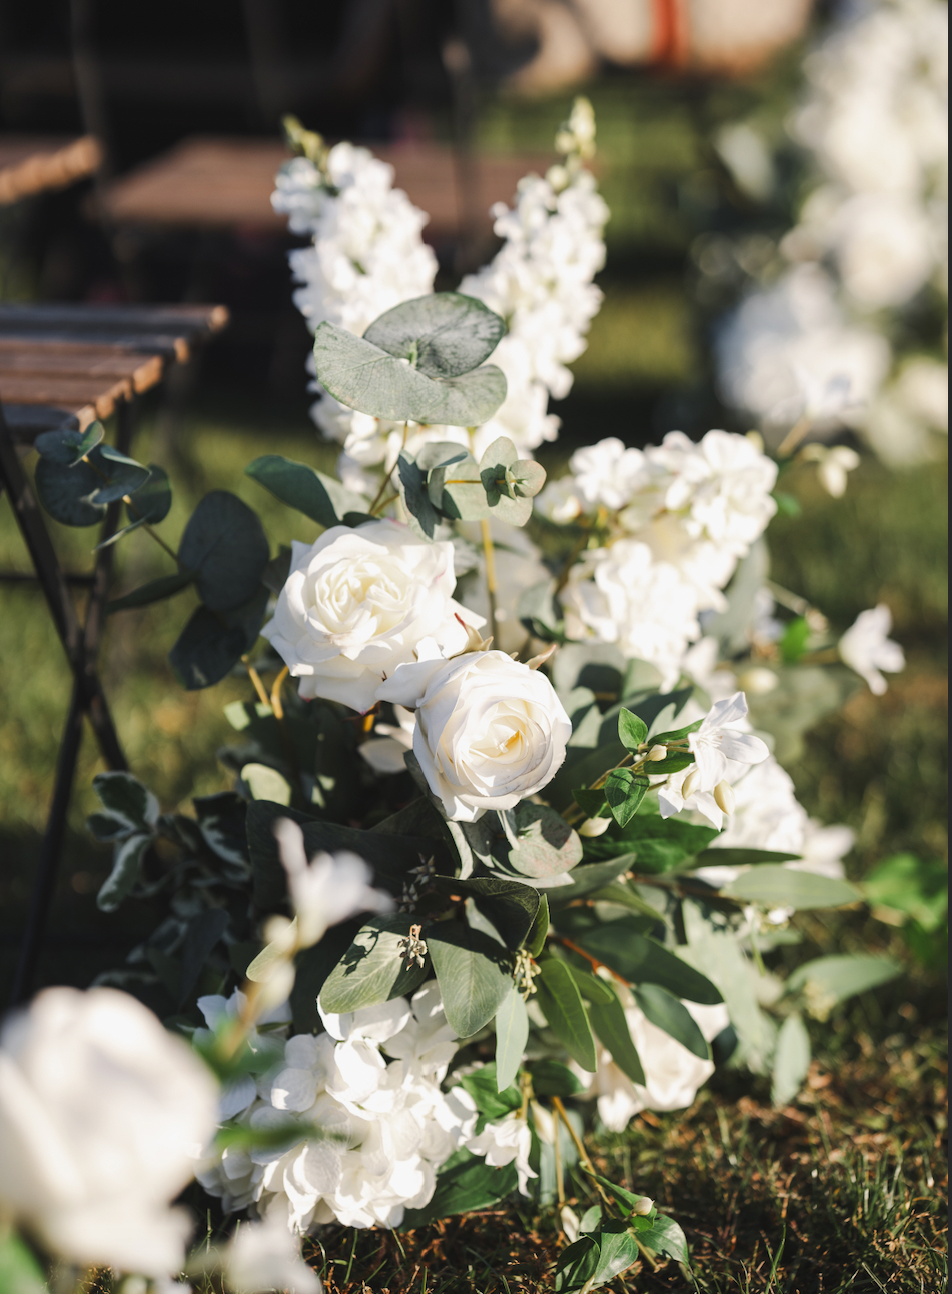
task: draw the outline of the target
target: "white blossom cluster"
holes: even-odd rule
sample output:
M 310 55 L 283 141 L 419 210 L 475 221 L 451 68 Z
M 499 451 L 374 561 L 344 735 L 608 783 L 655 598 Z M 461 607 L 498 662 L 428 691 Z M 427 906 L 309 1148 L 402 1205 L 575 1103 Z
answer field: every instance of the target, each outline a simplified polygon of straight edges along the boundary
M 529 1131 L 523 1119 L 514 1131 L 505 1120 L 475 1133 L 478 1115 L 472 1097 L 459 1085 L 444 1092 L 441 1086 L 457 1049 L 457 1036 L 446 1021 L 437 984 L 432 980 L 407 1000 L 402 998 L 344 1015 L 321 1014 L 326 1033 L 293 1035 L 284 1043 L 282 1059 L 222 1110 L 242 1127 L 289 1129 L 296 1138 L 289 1150 L 249 1150 L 230 1148 L 201 1165 L 196 1177 L 230 1212 L 252 1206 L 260 1216 L 280 1216 L 291 1230 L 303 1232 L 313 1225 L 336 1221 L 352 1227 L 399 1226 L 407 1209 L 424 1207 L 432 1197 L 439 1168 L 461 1146 L 497 1165 L 515 1161 L 522 1181 L 533 1174 L 528 1164 Z M 198 1005 L 214 1019 L 224 1008 L 223 999 L 205 998 Z
M 572 375 L 566 366 L 584 352 L 586 332 L 603 299 L 592 279 L 605 262 L 602 231 L 609 214 L 592 174 L 577 162 L 592 151 L 594 120 L 590 105 L 579 100 L 556 144 L 576 164 L 554 165 L 544 178 L 532 174 L 521 180 L 513 209 L 500 202 L 493 210 L 496 232 L 505 242 L 491 263 L 462 282 L 458 291 L 480 299 L 506 320 L 509 330 L 491 358 L 506 375 L 509 395 L 495 417 L 477 432 L 474 448 L 477 455 L 501 434 L 510 437 L 523 455 L 558 435 L 559 420 L 547 412 L 550 395 L 560 399 L 571 389 Z M 362 148 L 344 142 L 329 149 L 323 169 L 306 158 L 295 158 L 279 171 L 272 200 L 275 210 L 288 214 L 291 231 L 311 234 L 313 246 L 290 252 L 291 273 L 301 284 L 293 298 L 312 329 L 325 319 L 359 336 L 385 309 L 431 292 L 438 263 L 420 234 L 429 217 L 411 205 L 404 192 L 393 188 L 393 169 Z M 383 464 L 391 467 L 403 440 L 404 428 L 345 408 L 312 383 L 320 395 L 311 412 L 321 431 L 344 447 L 338 473 L 348 489 L 373 492 L 368 470 Z M 408 444 L 411 452 L 427 439 L 469 441 L 464 429 L 441 427 L 411 434 Z
M 779 435 L 805 417 L 821 432 L 838 424 L 858 428 L 885 461 L 898 464 L 928 457 L 932 432 L 948 430 L 947 365 L 925 355 L 893 356 L 890 311 L 902 310 L 930 283 L 947 296 L 948 96 L 948 6 L 938 0 L 870 0 L 843 7 L 840 20 L 805 62 L 808 91 L 792 122 L 793 134 L 811 153 L 821 181 L 805 201 L 798 224 L 781 241 L 780 250 L 790 267 L 774 285 L 753 290 L 722 327 L 716 345 L 720 389 L 725 402 L 752 415 Z
M 750 438 L 713 429 L 697 444 L 680 432 L 668 433 L 661 445 L 638 450 L 613 437 L 577 451 L 570 460 L 570 475 L 546 487 L 536 501 L 541 513 L 556 522 L 600 518 L 615 527 L 618 537 L 604 547 L 586 550 L 571 570 L 562 597 L 568 635 L 573 639 L 617 643 L 626 655 L 654 663 L 666 684 L 677 680 L 688 644 L 700 636 L 699 612 L 725 609 L 723 591 L 740 559 L 763 532 L 777 508 L 771 493 L 776 480 L 777 466 Z

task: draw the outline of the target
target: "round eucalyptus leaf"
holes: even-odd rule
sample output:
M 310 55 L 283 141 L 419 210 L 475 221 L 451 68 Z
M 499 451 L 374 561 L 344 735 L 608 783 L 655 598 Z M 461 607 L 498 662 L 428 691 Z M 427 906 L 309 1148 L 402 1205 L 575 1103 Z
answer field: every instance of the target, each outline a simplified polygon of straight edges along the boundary
M 41 457 L 58 464 L 69 467 L 76 465 L 97 445 L 103 440 L 104 432 L 102 425 L 99 421 L 94 421 L 83 431 L 76 429 L 57 429 L 44 432 L 37 436 L 34 444 Z
M 70 467 L 42 456 L 36 464 L 35 479 L 37 493 L 43 506 L 53 519 L 68 526 L 85 527 L 94 525 L 104 518 L 107 505 L 91 503 L 90 499 L 102 483 L 101 478 L 90 464 L 82 462 Z
M 130 522 L 156 524 L 164 520 L 170 510 L 172 502 L 172 493 L 168 475 L 162 467 L 155 464 L 150 464 L 147 479 L 131 494 L 132 503 L 126 507 Z
M 364 332 L 364 339 L 395 357 L 405 359 L 420 373 L 436 379 L 453 378 L 472 371 L 488 358 L 506 332 L 505 321 L 479 300 L 456 292 L 445 292 L 421 297 L 399 304 L 378 317 Z
M 88 454 L 88 461 L 99 474 L 100 484 L 90 500 L 95 504 L 112 503 L 132 494 L 148 481 L 150 474 L 149 469 L 108 445 L 100 445 Z
M 210 611 L 229 611 L 248 602 L 258 590 L 269 556 L 269 546 L 256 513 L 234 495 L 225 491 L 212 491 L 201 500 L 188 522 L 181 540 L 178 557 L 185 568 L 196 571 L 196 587 L 202 601 Z

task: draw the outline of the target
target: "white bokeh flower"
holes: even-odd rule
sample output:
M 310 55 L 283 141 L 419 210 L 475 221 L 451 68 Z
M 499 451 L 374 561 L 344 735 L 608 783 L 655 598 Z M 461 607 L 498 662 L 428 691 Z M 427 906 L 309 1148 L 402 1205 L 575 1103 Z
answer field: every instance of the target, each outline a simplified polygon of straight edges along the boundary
M 285 817 L 273 824 L 281 861 L 287 874 L 289 894 L 297 923 L 297 947 L 304 948 L 318 942 L 329 928 L 361 912 L 390 912 L 394 905 L 390 896 L 372 887 L 373 871 L 364 860 L 346 850 L 331 854 L 319 852 L 308 862 L 301 827 Z
M 415 714 L 396 704 L 394 708 L 396 724 L 374 723 L 373 735 L 359 745 L 359 753 L 376 773 L 386 775 L 406 772 L 404 756 L 411 749 L 415 727 Z
M 881 603 L 874 608 L 861 612 L 853 626 L 843 635 L 838 644 L 839 653 L 844 662 L 865 680 L 873 693 L 878 696 L 886 693 L 888 685 L 881 671 L 892 673 L 899 672 L 906 666 L 902 647 L 888 637 L 892 624 L 892 616 L 889 607 Z
M 289 1294 L 321 1294 L 323 1285 L 316 1273 L 302 1260 L 299 1240 L 289 1231 L 286 1221 L 276 1212 L 257 1222 L 240 1222 L 233 1236 L 221 1256 L 222 1273 L 228 1290 L 233 1294 L 260 1294 L 265 1291 L 281 1290 Z
M 192 1223 L 187 1212 L 169 1206 L 193 1175 L 196 1157 L 215 1130 L 218 1093 L 215 1079 L 183 1040 L 168 1033 L 151 1012 L 129 995 L 110 988 L 51 988 L 40 993 L 30 1007 L 9 1017 L 0 1040 L 0 1220 L 23 1223 L 56 1255 L 80 1266 L 112 1266 L 118 1270 L 160 1276 L 180 1271 Z
M 399 664 L 413 660 L 419 639 L 434 638 L 451 654 L 466 647 L 467 623 L 480 627 L 482 619 L 455 602 L 454 548 L 451 542 L 432 542 L 416 537 L 409 528 L 389 520 L 375 520 L 353 528 L 338 525 L 329 529 L 310 547 L 293 541 L 291 571 L 278 598 L 273 617 L 262 630 L 299 682 L 300 695 L 337 700 L 363 713 L 373 705 L 377 687 Z

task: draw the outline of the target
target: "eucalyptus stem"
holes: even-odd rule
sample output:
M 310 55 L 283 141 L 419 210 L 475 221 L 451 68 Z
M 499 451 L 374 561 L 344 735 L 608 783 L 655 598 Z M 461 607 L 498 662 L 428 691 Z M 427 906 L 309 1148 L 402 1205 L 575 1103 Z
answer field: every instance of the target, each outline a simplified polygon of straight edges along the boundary
M 241 659 L 244 665 L 261 703 L 266 706 L 270 706 L 270 700 L 259 675 L 257 671 L 251 663 L 246 653 Z
M 496 645 L 498 635 L 497 616 L 497 586 L 494 548 L 489 520 L 484 518 L 480 522 L 481 527 L 486 570 L 486 579 L 489 609 L 489 620 L 490 636 Z

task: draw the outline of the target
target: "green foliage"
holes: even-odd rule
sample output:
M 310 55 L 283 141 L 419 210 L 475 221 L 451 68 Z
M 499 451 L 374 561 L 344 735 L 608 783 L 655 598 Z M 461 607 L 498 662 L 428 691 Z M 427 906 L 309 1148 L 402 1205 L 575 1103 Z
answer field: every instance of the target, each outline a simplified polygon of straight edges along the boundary
M 710 1060 L 710 1048 L 694 1018 L 677 997 L 658 985 L 647 983 L 633 989 L 636 1002 L 649 1021 L 674 1038 L 701 1060 Z
M 874 954 L 837 954 L 818 958 L 801 965 L 793 971 L 786 983 L 787 993 L 803 992 L 813 1013 L 825 1018 L 833 1006 L 854 994 L 864 992 L 888 982 L 901 974 L 902 966 L 891 958 Z
M 0 1233 L 0 1288 L 7 1294 L 47 1294 L 48 1288 L 38 1261 L 22 1239 L 12 1231 L 4 1228 Z
M 35 439 L 34 446 L 42 458 L 59 466 L 74 467 L 104 440 L 104 430 L 101 422 L 95 419 L 84 431 L 69 429 L 58 429 L 40 433 Z
M 364 332 L 364 339 L 399 359 L 405 359 L 420 373 L 435 380 L 460 376 L 471 371 L 488 359 L 506 332 L 505 322 L 479 300 L 456 292 L 443 292 L 406 301 L 380 315 Z
M 771 1099 L 775 1106 L 788 1105 L 798 1094 L 809 1070 L 811 1058 L 811 1047 L 809 1035 L 799 1013 L 791 1013 L 782 1024 L 778 1035 L 772 1073 Z
M 554 957 L 547 957 L 540 963 L 541 975 L 537 983 L 537 1002 L 554 1033 L 573 1059 L 590 1073 L 597 1069 L 597 1054 L 588 1015 L 576 982 L 568 966 Z
M 513 983 L 511 965 L 498 944 L 487 935 L 452 921 L 444 921 L 424 927 L 424 934 L 439 984 L 447 1021 L 461 1038 L 471 1037 L 492 1020 L 500 1006 L 509 994 Z
M 498 1066 L 496 1062 L 489 1062 L 473 1072 L 462 1076 L 460 1080 L 461 1085 L 472 1097 L 479 1112 L 488 1119 L 499 1120 L 522 1106 L 522 1095 L 518 1087 L 501 1083 L 498 1076 Z
M 779 643 L 780 652 L 785 663 L 792 664 L 799 660 L 806 651 L 811 631 L 808 623 L 805 617 L 797 617 L 788 624 Z
M 634 856 L 630 863 L 639 873 L 656 874 L 667 872 L 695 857 L 718 835 L 717 829 L 693 825 L 676 818 L 662 819 L 659 815 L 640 812 L 623 827 L 612 825 L 602 836 L 585 840 L 584 849 L 585 859 L 595 861 L 628 854 Z
M 321 1007 L 327 1012 L 341 1014 L 372 1006 L 412 992 L 426 977 L 427 969 L 413 962 L 408 966 L 400 951 L 400 942 L 408 936 L 413 919 L 403 915 L 373 917 L 362 927 L 341 959 L 325 981 L 320 994 Z
M 719 991 L 709 980 L 659 943 L 640 933 L 636 918 L 623 917 L 580 933 L 577 938 L 584 949 L 632 984 L 657 984 L 677 997 L 713 1006 L 723 1000 Z
M 261 484 L 283 503 L 298 511 L 326 529 L 342 523 L 350 514 L 356 514 L 355 519 L 365 520 L 364 512 L 365 502 L 361 496 L 352 493 L 334 479 L 305 464 L 293 461 L 279 455 L 269 454 L 257 458 L 245 468 L 246 475 Z
M 404 1231 L 421 1227 L 432 1221 L 461 1213 L 468 1213 L 494 1205 L 514 1191 L 517 1185 L 517 1171 L 514 1163 L 498 1168 L 489 1167 L 485 1160 L 462 1148 L 454 1154 L 442 1168 L 437 1180 L 437 1187 L 429 1204 L 422 1209 L 407 1210 L 399 1230 Z
M 723 888 L 722 893 L 730 897 L 773 907 L 788 906 L 801 910 L 839 906 L 857 901 L 860 897 L 858 891 L 846 881 L 807 872 L 795 871 L 776 864 L 766 864 L 738 877 Z
M 647 777 L 634 775 L 629 769 L 614 769 L 607 777 L 604 789 L 605 798 L 616 822 L 623 829 L 628 826 L 643 801 L 649 785 Z
M 514 984 L 508 995 L 498 1007 L 495 1021 L 496 1045 L 497 1083 L 500 1092 L 510 1086 L 518 1073 L 529 1036 L 529 1017 L 522 997 Z
M 109 613 L 145 606 L 170 597 L 183 590 L 194 582 L 196 573 L 189 570 L 183 570 L 171 575 L 160 577 L 122 597 L 108 602 L 107 609 Z
M 900 853 L 885 859 L 866 875 L 859 888 L 868 902 L 875 906 L 892 910 L 914 920 L 926 931 L 936 930 L 947 920 L 948 904 L 948 867 L 940 861 L 923 859 L 913 853 Z
M 578 835 L 558 813 L 546 806 L 524 801 L 508 813 L 518 842 L 509 852 L 509 864 L 515 871 L 528 878 L 539 880 L 560 876 L 573 869 L 583 857 L 582 843 Z
M 178 556 L 183 568 L 196 572 L 196 588 L 205 608 L 212 613 L 232 612 L 246 604 L 257 594 L 270 553 L 267 540 L 257 515 L 236 496 L 226 491 L 216 490 L 206 495 L 192 514 L 180 540 Z
M 600 1042 L 610 1053 L 615 1063 L 632 1081 L 643 1085 L 646 1081 L 643 1066 L 630 1032 L 622 1004 L 616 993 L 612 991 L 612 1000 L 604 1004 L 594 1003 L 590 1009 L 591 1022 Z
M 624 707 L 620 712 L 618 718 L 618 735 L 626 749 L 632 752 L 637 752 L 647 739 L 648 727 L 644 720 Z

